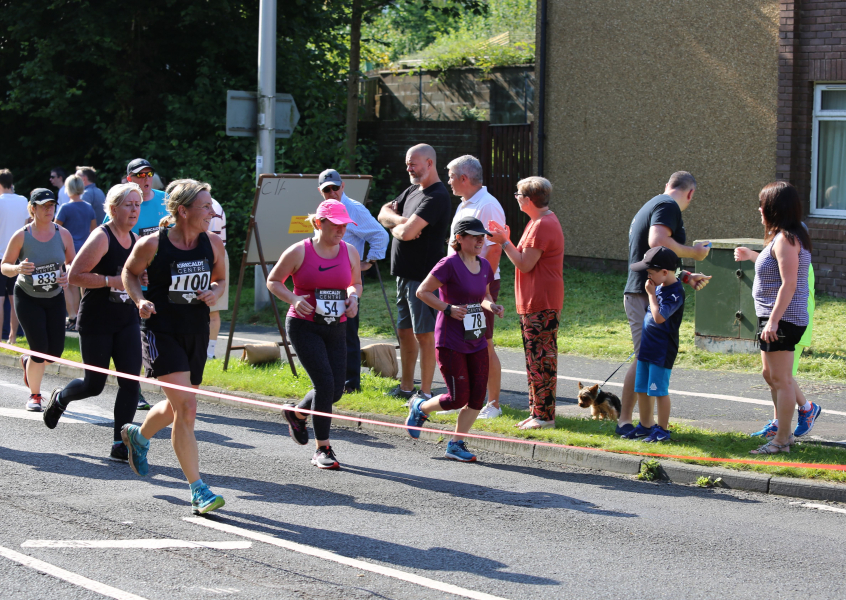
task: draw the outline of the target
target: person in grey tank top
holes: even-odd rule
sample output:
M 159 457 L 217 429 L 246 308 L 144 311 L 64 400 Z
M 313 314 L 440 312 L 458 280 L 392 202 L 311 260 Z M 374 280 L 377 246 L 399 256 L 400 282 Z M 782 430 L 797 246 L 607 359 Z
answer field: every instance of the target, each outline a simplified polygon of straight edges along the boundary
M 808 277 L 812 246 L 809 234 L 802 223 L 802 205 L 796 188 L 786 181 L 776 181 L 765 186 L 759 194 L 759 209 L 765 232 L 765 248 L 760 254 L 742 246 L 735 250 L 735 261 L 755 260 L 755 276 L 753 294 L 758 320 L 758 335 L 763 367 L 762 374 L 771 391 L 776 418 L 755 434 L 770 441 L 750 453 L 763 454 L 788 453 L 796 438 L 809 433 L 821 411 L 819 405 L 806 400 L 793 377 L 794 352 L 809 322 L 807 306 L 809 293 Z M 796 403 L 799 407 L 798 425 L 792 434 L 790 428 Z
M 65 304 L 63 290 L 69 284 L 65 267 L 71 264 L 75 256 L 72 236 L 67 230 L 53 222 L 56 205 L 56 200 L 53 192 L 44 188 L 37 188 L 31 194 L 28 209 L 34 221 L 13 235 L 6 249 L 2 262 L 2 273 L 8 277 L 16 277 L 14 300 L 17 314 L 31 350 L 58 357 L 63 354 L 65 335 Z M 45 368 L 45 359 L 21 355 L 21 361 L 24 371 L 24 383 L 32 391 L 26 409 L 37 412 L 42 410 L 40 388 Z

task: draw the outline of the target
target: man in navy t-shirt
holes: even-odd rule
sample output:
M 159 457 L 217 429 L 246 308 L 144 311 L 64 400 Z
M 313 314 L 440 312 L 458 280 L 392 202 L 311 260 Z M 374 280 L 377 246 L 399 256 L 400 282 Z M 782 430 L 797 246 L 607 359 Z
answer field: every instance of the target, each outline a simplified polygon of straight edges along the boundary
M 671 406 L 668 389 L 671 372 L 679 348 L 679 331 L 683 315 L 685 295 L 681 282 L 674 276 L 679 257 L 670 249 L 660 246 L 646 252 L 643 260 L 631 265 L 630 271 L 647 273 L 647 279 L 644 286 L 648 299 L 648 309 L 644 317 L 640 346 L 637 359 L 634 390 L 637 396 L 640 422 L 636 428 L 624 437 L 631 439 L 641 439 L 646 442 L 662 442 L 670 439 L 668 424 Z M 658 417 L 657 424 L 653 417 L 653 406 L 657 399 Z
M 687 171 L 678 171 L 671 176 L 665 187 L 664 193 L 654 197 L 639 210 L 632 221 L 629 233 L 629 265 L 641 260 L 650 248 L 663 246 L 675 252 L 678 263 L 674 269 L 680 267 L 680 258 L 691 258 L 702 261 L 706 257 L 710 246 L 703 243 L 692 247 L 685 245 L 686 235 L 681 213 L 689 207 L 696 189 L 696 179 Z M 648 297 L 644 290 L 647 275 L 643 272 L 630 271 L 624 294 L 624 305 L 632 336 L 635 354 L 640 350 L 642 320 L 648 309 Z M 632 363 L 625 377 L 621 400 L 622 404 L 617 429 L 618 435 L 626 435 L 633 431 L 632 414 L 635 403 L 634 387 L 636 363 Z M 689 283 L 696 291 L 706 285 L 710 277 L 681 270 L 680 277 L 683 283 Z

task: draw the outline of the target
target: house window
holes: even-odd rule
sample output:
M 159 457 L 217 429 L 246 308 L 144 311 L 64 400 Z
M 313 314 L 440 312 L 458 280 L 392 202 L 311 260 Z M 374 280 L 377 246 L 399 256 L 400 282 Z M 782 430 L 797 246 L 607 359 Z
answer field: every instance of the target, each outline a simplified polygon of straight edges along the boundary
M 814 98 L 811 205 L 811 214 L 826 217 L 846 218 L 846 85 L 825 84 L 816 86 Z

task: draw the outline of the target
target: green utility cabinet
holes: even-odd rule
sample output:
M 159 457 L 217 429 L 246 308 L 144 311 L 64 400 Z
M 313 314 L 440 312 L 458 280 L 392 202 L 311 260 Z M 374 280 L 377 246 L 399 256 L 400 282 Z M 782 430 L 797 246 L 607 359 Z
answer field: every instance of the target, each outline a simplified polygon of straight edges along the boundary
M 712 245 L 708 256 L 704 260 L 695 262 L 695 272 L 713 276 L 708 285 L 696 294 L 695 317 L 695 346 L 710 351 L 726 353 L 758 353 L 755 343 L 757 320 L 752 294 L 752 287 L 754 279 L 754 261 L 735 262 L 734 249 L 743 245 L 757 252 L 763 251 L 763 239 L 736 238 L 732 239 L 711 240 Z

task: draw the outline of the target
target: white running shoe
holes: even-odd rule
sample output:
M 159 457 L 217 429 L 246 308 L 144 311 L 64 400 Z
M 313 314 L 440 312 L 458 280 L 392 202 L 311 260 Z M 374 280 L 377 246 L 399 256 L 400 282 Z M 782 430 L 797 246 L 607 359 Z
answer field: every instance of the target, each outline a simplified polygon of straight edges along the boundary
M 482 419 L 491 419 L 499 417 L 502 415 L 502 409 L 489 403 L 488 402 L 481 410 L 477 418 Z

